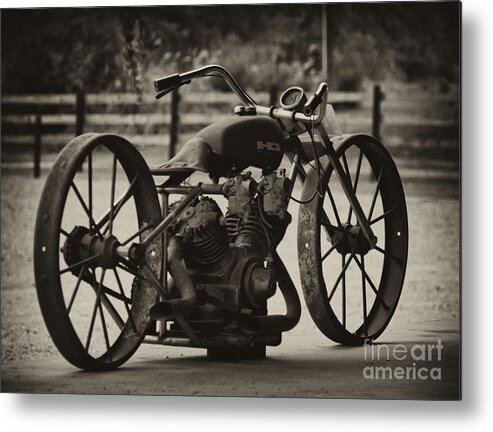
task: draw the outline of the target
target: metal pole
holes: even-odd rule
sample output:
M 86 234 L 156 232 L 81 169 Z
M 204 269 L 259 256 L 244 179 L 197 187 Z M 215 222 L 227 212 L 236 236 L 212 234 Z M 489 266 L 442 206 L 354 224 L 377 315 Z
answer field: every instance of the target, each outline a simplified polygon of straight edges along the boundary
M 76 129 L 75 133 L 77 137 L 78 136 L 84 133 L 85 119 L 85 111 L 86 99 L 84 91 L 78 89 L 76 96 Z M 81 162 L 78 168 L 78 171 L 82 171 L 83 167 Z
M 168 233 L 166 229 L 164 229 L 162 237 L 162 263 L 161 282 L 164 288 L 165 292 L 167 292 L 167 260 L 168 262 L 167 255 L 168 237 Z M 169 194 L 163 191 L 161 194 L 162 216 L 163 221 L 168 215 Z
M 373 89 L 373 93 L 372 116 L 372 136 L 378 140 L 381 140 L 381 133 L 382 111 L 382 102 L 384 95 L 381 89 L 380 85 L 375 85 Z
M 323 124 L 319 124 L 317 128 L 317 132 L 322 141 L 327 152 L 327 155 L 334 170 L 339 180 L 339 182 L 349 202 L 350 206 L 353 210 L 359 225 L 372 248 L 375 246 L 377 239 L 374 234 L 367 218 L 357 198 L 350 180 L 341 164 L 339 160 L 339 156 L 336 152 Z
M 328 82 L 332 79 L 333 61 L 333 36 L 331 14 L 331 5 L 325 4 L 321 4 L 321 34 L 322 38 L 321 42 L 322 72 L 322 79 Z
M 178 138 L 179 109 L 180 95 L 178 89 L 176 89 L 172 91 L 171 104 L 171 114 L 170 131 L 169 144 L 168 155 L 168 159 L 171 159 L 175 154 L 176 150 L 176 146 Z
M 270 86 L 269 97 L 269 105 L 271 106 L 275 106 L 277 102 L 278 98 L 278 89 L 277 85 L 274 85 L 274 84 Z
M 176 217 L 180 215 L 182 211 L 186 209 L 199 195 L 203 193 L 203 190 L 201 186 L 196 186 L 188 195 L 184 196 L 173 210 L 168 214 L 166 218 L 162 220 L 158 226 L 139 244 L 144 248 L 145 248 L 151 243 L 174 221 Z M 123 249 L 121 253 L 126 253 Z
M 80 135 L 84 133 L 85 119 L 85 109 L 86 101 L 85 94 L 82 90 L 78 90 L 76 97 L 76 135 Z
M 35 124 L 34 147 L 34 172 L 33 174 L 36 179 L 40 176 L 40 167 L 41 145 L 41 115 L 38 113 L 35 118 Z

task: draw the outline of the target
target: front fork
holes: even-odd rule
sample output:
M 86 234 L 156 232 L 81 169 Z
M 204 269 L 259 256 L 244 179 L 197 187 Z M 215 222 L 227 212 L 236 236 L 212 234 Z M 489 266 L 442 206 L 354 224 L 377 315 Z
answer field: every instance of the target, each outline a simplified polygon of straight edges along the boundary
M 324 146 L 331 165 L 336 174 L 339 181 L 353 211 L 360 227 L 373 250 L 377 242 L 377 238 L 372 231 L 369 221 L 364 212 L 357 198 L 350 180 L 346 174 L 340 162 L 332 142 L 325 129 L 321 122 L 316 129 L 321 140 Z M 299 177 L 302 183 L 305 181 L 306 173 L 303 167 L 299 163 L 299 156 L 295 154 L 293 161 L 292 168 L 289 177 L 293 186 L 297 176 Z

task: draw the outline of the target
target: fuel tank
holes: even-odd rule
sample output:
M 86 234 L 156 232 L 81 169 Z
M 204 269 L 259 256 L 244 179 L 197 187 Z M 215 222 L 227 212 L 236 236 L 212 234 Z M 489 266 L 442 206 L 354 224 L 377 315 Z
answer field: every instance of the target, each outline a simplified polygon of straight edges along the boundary
M 184 145 L 177 155 L 161 167 L 168 169 L 190 169 L 208 172 L 215 177 L 227 176 L 240 172 L 249 167 L 256 167 L 269 172 L 278 168 L 287 145 L 291 144 L 291 139 L 284 137 L 278 124 L 274 119 L 267 117 L 239 117 L 235 116 L 215 123 L 201 130 Z

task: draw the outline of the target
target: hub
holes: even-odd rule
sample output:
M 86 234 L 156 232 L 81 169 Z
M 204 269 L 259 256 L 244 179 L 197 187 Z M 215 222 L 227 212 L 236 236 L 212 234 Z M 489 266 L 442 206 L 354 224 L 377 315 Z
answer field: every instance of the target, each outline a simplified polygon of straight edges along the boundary
M 85 227 L 80 226 L 76 226 L 72 231 L 62 247 L 62 251 L 65 261 L 69 267 L 77 263 L 92 257 L 97 257 L 86 264 L 91 267 L 113 268 L 117 265 L 119 257 L 116 250 L 120 244 L 115 236 L 111 235 L 102 237 L 96 234 L 91 234 L 89 230 Z M 80 272 L 80 267 L 76 267 L 72 271 L 76 276 Z
M 343 224 L 341 228 L 334 230 L 331 240 L 332 244 L 336 244 L 336 250 L 343 255 L 354 253 L 360 255 L 366 255 L 372 248 L 372 246 L 364 234 L 360 226 L 348 224 Z M 376 238 L 375 243 L 376 245 Z

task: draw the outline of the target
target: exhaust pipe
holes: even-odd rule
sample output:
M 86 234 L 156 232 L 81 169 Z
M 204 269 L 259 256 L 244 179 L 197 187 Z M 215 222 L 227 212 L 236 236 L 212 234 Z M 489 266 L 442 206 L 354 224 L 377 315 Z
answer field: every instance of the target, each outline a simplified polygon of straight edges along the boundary
M 178 237 L 174 236 L 169 239 L 168 252 L 168 260 L 169 272 L 174 282 L 175 289 L 180 298 L 166 300 L 155 304 L 150 311 L 150 318 L 157 321 L 188 315 L 196 309 L 197 305 L 197 297 L 195 288 L 182 261 L 182 239 Z
M 301 305 L 299 297 L 294 284 L 285 266 L 276 251 L 274 253 L 274 266 L 276 274 L 276 278 L 285 302 L 287 311 L 285 315 L 255 316 L 244 315 L 239 318 L 239 326 L 242 331 L 248 334 L 263 334 L 280 333 L 288 331 L 295 327 L 299 321 L 301 314 Z

